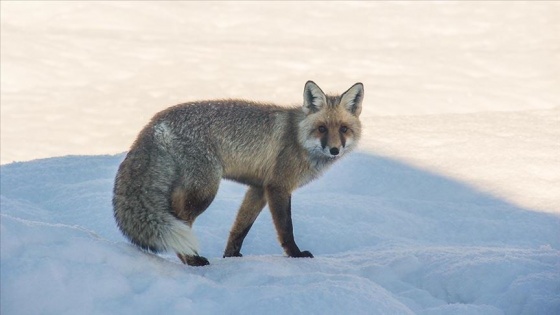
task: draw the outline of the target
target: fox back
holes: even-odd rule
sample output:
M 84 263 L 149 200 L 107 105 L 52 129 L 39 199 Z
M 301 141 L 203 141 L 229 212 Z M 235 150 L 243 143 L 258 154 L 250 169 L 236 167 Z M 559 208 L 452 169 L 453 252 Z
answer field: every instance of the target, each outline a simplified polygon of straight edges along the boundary
M 303 106 L 285 107 L 239 100 L 222 100 L 185 103 L 167 109 L 155 115 L 148 125 L 142 130 L 119 168 L 115 182 L 113 203 L 116 221 L 123 234 L 140 247 L 153 251 L 175 251 L 183 263 L 203 266 L 209 262 L 198 254 L 198 246 L 191 229 L 194 219 L 208 207 L 215 197 L 221 178 L 230 179 L 250 186 L 230 234 L 224 257 L 239 256 L 242 242 L 260 211 L 268 203 L 273 215 L 280 241 L 289 257 L 312 257 L 311 253 L 300 251 L 293 239 L 290 204 L 291 192 L 315 178 L 328 166 L 355 147 L 361 133 L 359 117 L 363 95 L 363 86 L 359 82 L 340 96 L 328 96 L 311 80 L 305 84 Z

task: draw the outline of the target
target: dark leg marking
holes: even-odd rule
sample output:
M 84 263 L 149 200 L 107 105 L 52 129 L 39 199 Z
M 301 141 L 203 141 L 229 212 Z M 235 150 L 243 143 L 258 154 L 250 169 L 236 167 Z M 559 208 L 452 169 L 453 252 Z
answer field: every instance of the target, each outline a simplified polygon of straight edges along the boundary
M 264 191 L 261 187 L 251 186 L 245 196 L 234 223 L 224 252 L 224 257 L 241 257 L 242 255 L 240 252 L 244 239 L 248 233 L 256 219 L 266 204 L 266 200 L 264 196 Z

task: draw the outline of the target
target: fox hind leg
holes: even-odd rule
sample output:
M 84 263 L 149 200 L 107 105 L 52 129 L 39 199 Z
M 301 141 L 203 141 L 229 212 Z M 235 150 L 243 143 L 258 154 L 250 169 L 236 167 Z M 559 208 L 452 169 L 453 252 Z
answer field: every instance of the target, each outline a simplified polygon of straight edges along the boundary
M 172 191 L 171 208 L 174 216 L 191 227 L 198 216 L 207 209 L 212 202 L 217 192 L 219 184 L 219 177 L 207 178 L 203 181 L 199 180 L 193 182 L 204 183 L 204 187 L 194 187 L 194 185 L 179 185 Z M 209 261 L 204 257 L 197 255 L 186 255 L 188 254 L 178 252 L 177 255 L 182 262 L 191 266 L 201 266 L 208 265 Z

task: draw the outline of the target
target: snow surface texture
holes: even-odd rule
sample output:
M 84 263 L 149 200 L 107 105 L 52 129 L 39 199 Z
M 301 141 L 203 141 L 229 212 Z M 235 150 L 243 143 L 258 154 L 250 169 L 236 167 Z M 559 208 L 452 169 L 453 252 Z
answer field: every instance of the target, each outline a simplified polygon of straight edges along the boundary
M 269 211 L 263 212 L 248 235 L 243 248 L 244 258 L 220 259 L 244 190 L 243 186 L 224 180 L 214 204 L 197 220 L 194 229 L 200 240 L 202 252 L 212 263 L 207 267 L 187 267 L 172 255 L 158 256 L 142 252 L 124 240 L 115 226 L 110 200 L 114 175 L 123 156 L 65 157 L 2 166 L 1 263 L 2 314 L 174 313 L 205 314 L 395 314 L 557 314 L 560 309 L 560 218 L 556 215 L 535 212 L 515 206 L 445 177 L 424 171 L 385 157 L 356 152 L 339 163 L 321 179 L 296 192 L 293 198 L 295 234 L 301 248 L 312 250 L 316 259 L 292 259 L 281 256 Z
M 110 201 L 116 168 L 124 156 L 73 156 L 2 165 L 0 178 L 1 246 L 0 314 L 107 314 L 111 313 L 238 314 L 560 314 L 560 60 L 559 3 L 403 2 L 254 3 L 192 2 L 1 2 L 1 159 L 2 163 L 71 154 L 114 154 L 125 151 L 143 125 L 156 111 L 183 101 L 213 98 L 244 98 L 281 103 L 300 103 L 304 82 L 312 78 L 326 91 L 342 91 L 358 80 L 365 84 L 362 149 L 339 162 L 322 178 L 295 192 L 292 203 L 296 238 L 301 248 L 311 250 L 315 259 L 289 259 L 282 256 L 268 210 L 263 211 L 244 242 L 242 258 L 220 259 L 245 187 L 224 180 L 214 203 L 193 226 L 211 266 L 196 268 L 184 266 L 172 255 L 153 255 L 138 250 L 124 239 L 114 223 Z
M 127 150 L 137 134 L 155 112 L 178 103 L 200 99 L 241 98 L 285 104 L 301 104 L 304 83 L 312 78 L 324 91 L 341 92 L 359 80 L 365 85 L 364 126 L 369 133 L 361 146 L 455 178 L 532 209 L 560 212 L 560 193 L 551 194 L 543 185 L 560 184 L 560 156 L 542 156 L 541 145 L 552 146 L 559 152 L 560 144 L 549 140 L 560 137 L 560 22 L 560 2 L 417 2 L 304 2 L 300 3 L 202 2 L 33 2 L 1 1 L 1 164 L 64 155 L 116 154 Z M 463 129 L 463 119 L 440 114 L 467 114 L 469 126 Z M 451 138 L 437 139 L 447 133 L 461 136 L 462 143 Z M 516 113 L 513 120 L 501 113 Z M 477 114 L 493 112 L 479 120 Z M 400 119 L 404 116 L 418 116 L 412 120 Z

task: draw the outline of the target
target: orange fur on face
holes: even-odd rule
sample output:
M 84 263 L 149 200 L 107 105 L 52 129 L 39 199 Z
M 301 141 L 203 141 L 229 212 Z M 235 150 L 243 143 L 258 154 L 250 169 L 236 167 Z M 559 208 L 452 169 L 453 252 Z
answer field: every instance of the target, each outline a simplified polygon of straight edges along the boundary
M 319 140 L 322 147 L 337 148 L 345 147 L 348 139 L 354 140 L 356 134 L 360 132 L 360 126 L 356 116 L 352 115 L 345 109 L 340 106 L 327 107 L 323 112 L 316 113 L 313 130 L 310 136 Z M 321 127 L 327 128 L 325 132 L 320 131 Z M 345 132 L 341 131 L 343 127 L 347 128 Z

